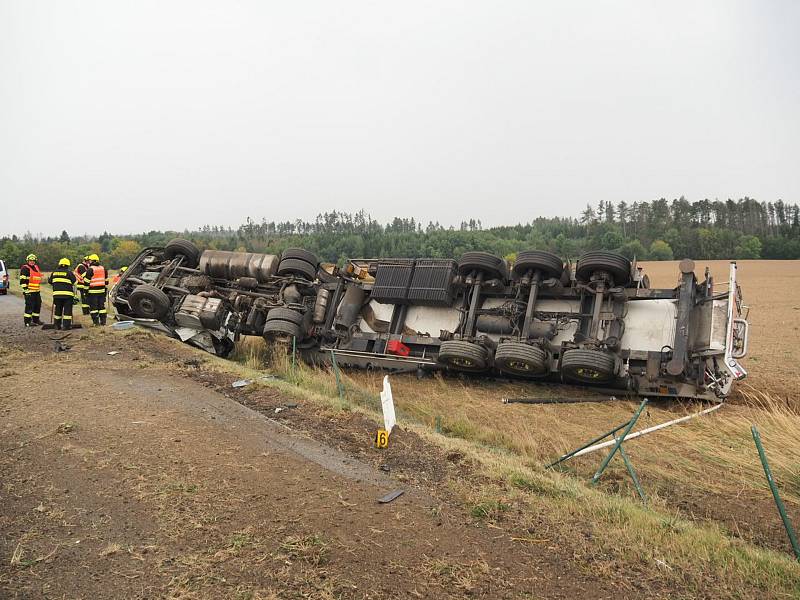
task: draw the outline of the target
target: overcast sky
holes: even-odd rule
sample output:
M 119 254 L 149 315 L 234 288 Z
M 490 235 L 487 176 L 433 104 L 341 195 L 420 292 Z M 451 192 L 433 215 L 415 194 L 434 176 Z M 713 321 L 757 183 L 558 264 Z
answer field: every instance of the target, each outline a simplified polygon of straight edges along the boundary
M 133 232 L 191 228 L 205 224 L 238 225 L 249 215 L 257 220 L 312 219 L 319 211 L 365 209 L 381 221 L 396 215 L 453 224 L 474 216 L 488 225 L 528 221 L 540 215 L 578 215 L 587 202 L 686 197 L 690 199 L 740 197 L 797 202 L 800 195 L 800 2 L 711 2 L 444 2 L 339 2 L 64 1 L 0 0 L 0 234 Z

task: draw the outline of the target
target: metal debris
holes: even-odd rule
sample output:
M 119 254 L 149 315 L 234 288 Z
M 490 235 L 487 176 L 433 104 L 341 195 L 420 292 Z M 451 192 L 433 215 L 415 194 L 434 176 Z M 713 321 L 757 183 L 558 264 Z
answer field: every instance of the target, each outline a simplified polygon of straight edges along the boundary
M 383 504 L 385 503 L 389 503 L 393 501 L 405 493 L 403 489 L 398 489 L 393 491 L 378 499 L 378 502 Z

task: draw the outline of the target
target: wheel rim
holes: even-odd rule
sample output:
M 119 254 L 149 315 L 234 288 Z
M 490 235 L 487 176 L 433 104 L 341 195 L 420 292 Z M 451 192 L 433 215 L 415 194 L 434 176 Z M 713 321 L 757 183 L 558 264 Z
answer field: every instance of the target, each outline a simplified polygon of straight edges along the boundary
M 152 314 L 156 311 L 153 303 L 150 299 L 145 299 L 140 300 L 140 308 L 143 312 Z
M 580 368 L 576 369 L 576 374 L 580 377 L 593 380 L 602 378 L 604 374 L 600 371 L 591 368 L 585 367 Z
M 525 373 L 529 373 L 534 370 L 534 366 L 530 363 L 526 361 L 520 360 L 512 360 L 507 363 L 507 368 L 514 371 Z
M 465 368 L 475 368 L 475 362 L 471 359 L 464 357 L 451 357 L 450 360 L 450 364 L 460 367 Z

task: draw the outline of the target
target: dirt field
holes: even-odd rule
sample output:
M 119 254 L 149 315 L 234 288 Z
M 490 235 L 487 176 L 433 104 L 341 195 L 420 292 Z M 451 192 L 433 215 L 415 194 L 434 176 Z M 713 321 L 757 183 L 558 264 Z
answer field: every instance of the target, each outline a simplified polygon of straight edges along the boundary
M 10 315 L 20 304 L 13 296 L 0 301 L 6 310 L 0 331 L 3 428 L 1 432 L 0 595 L 5 598 L 245 598 L 540 597 L 611 597 L 614 589 L 610 581 L 598 581 L 571 560 L 571 549 L 531 543 L 531 533 L 491 527 L 437 487 L 461 459 L 424 444 L 415 434 L 399 432 L 392 446 L 407 452 L 379 454 L 371 445 L 375 424 L 351 413 L 318 411 L 271 391 L 269 414 L 279 405 L 304 416 L 309 433 L 322 428 L 351 450 L 344 453 L 249 409 L 229 397 L 234 376 L 205 369 L 206 355 L 159 336 L 77 331 L 63 341 L 71 349 L 55 353 L 53 336 L 41 330 L 23 330 Z M 376 499 L 397 488 L 406 493 L 390 504 L 380 505 Z
M 546 406 L 501 405 L 500 398 L 507 395 L 550 396 L 570 388 L 394 377 L 393 384 L 402 426 L 385 452 L 372 448 L 378 374 L 345 373 L 346 398 L 340 402 L 331 373 L 298 370 L 236 389 L 232 381 L 261 374 L 155 335 L 94 330 L 75 332 L 63 342 L 72 348 L 56 353 L 53 333 L 20 328 L 19 299 L 0 296 L 0 478 L 0 598 L 439 598 L 443 597 L 530 598 L 676 597 L 787 598 L 800 597 L 800 569 L 787 555 L 788 546 L 749 438 L 749 422 L 758 423 L 791 514 L 800 525 L 800 418 L 788 404 L 800 383 L 787 358 L 797 355 L 798 312 L 786 292 L 800 277 L 799 263 L 744 262 L 740 274 L 752 321 L 749 387 L 714 416 L 629 444 L 629 453 L 648 495 L 648 508 L 642 507 L 621 464 L 614 462 L 598 491 L 585 485 L 602 455 L 580 458 L 563 474 L 542 471 L 542 463 L 630 416 L 634 403 Z M 664 403 L 651 407 L 642 419 L 646 426 L 697 410 L 695 406 Z M 655 285 L 671 286 L 678 274 L 675 263 L 646 265 Z M 376 499 L 394 488 L 406 493 L 388 505 Z M 727 269 L 712 265 L 718 277 Z M 437 416 L 444 432 L 434 431 Z

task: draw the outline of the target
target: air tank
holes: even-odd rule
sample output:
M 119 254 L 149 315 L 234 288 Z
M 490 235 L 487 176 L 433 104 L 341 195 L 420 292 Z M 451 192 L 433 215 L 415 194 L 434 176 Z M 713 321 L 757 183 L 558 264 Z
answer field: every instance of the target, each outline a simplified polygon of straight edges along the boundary
M 316 323 L 322 323 L 325 319 L 330 296 L 330 291 L 321 287 L 317 293 L 317 294 L 313 311 L 313 321 Z
M 336 318 L 334 324 L 337 329 L 346 330 L 350 328 L 356 321 L 364 304 L 365 293 L 363 289 L 356 285 L 349 285 L 339 306 Z

